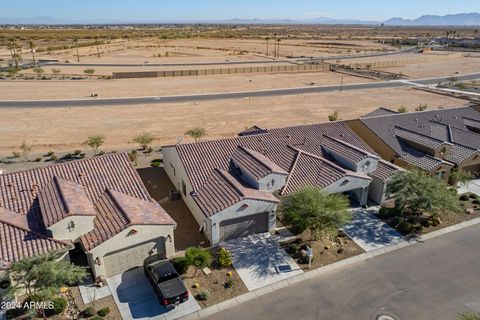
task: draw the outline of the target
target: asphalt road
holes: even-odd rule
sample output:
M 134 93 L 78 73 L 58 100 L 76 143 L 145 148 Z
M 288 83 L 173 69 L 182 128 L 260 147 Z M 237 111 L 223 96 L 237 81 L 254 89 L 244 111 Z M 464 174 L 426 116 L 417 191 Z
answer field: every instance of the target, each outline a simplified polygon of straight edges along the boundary
M 24 108 L 47 107 L 77 107 L 100 106 L 134 105 L 145 104 L 153 104 L 203 101 L 227 99 L 236 99 L 250 97 L 264 97 L 307 94 L 320 93 L 339 91 L 341 87 L 338 85 L 328 86 L 315 86 L 295 88 L 277 89 L 235 92 L 215 93 L 182 95 L 168 96 L 134 97 L 128 98 L 97 98 L 73 100 L 4 100 L 0 101 L 0 108 Z M 410 87 L 415 85 L 411 83 L 423 84 L 435 84 L 442 81 L 446 81 L 451 77 L 444 77 L 440 78 L 436 78 L 413 80 L 408 83 L 397 81 L 363 83 L 343 85 L 342 91 L 387 88 Z M 480 73 L 465 75 L 459 75 L 455 77 L 458 81 L 464 81 L 478 79 L 480 78 Z
M 397 320 L 455 320 L 460 312 L 480 312 L 480 252 L 477 247 L 480 242 L 480 225 L 472 227 L 432 239 L 374 258 L 370 260 L 281 289 L 206 318 L 210 320 L 242 320 L 246 319 L 273 320 L 309 319 L 326 320 L 377 320 L 379 315 L 388 315 Z

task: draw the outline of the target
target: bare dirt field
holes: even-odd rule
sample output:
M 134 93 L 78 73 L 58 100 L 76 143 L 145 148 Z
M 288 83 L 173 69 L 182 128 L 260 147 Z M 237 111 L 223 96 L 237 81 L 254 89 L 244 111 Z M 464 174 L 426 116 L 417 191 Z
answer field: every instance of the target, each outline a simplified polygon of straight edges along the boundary
M 119 80 L 80 80 L 76 81 L 48 80 L 30 80 L 8 81 L 1 82 L 0 99 L 10 100 L 37 99 L 77 99 L 89 97 L 91 92 L 96 92 L 102 97 L 128 97 L 185 94 L 255 90 L 279 88 L 300 87 L 315 85 L 331 85 L 340 84 L 342 76 L 344 84 L 370 82 L 372 80 L 329 72 L 310 72 L 306 73 L 251 74 L 188 77 L 131 79 Z
M 327 121 L 327 115 L 337 110 L 344 119 L 356 118 L 380 106 L 396 109 L 404 104 L 411 111 L 421 103 L 427 103 L 430 108 L 443 108 L 464 105 L 465 101 L 415 90 L 403 88 L 399 89 L 381 89 L 324 93 L 316 94 L 229 100 L 210 101 L 189 103 L 128 106 L 116 106 L 77 108 L 2 109 L 0 120 L 0 154 L 6 156 L 17 149 L 23 139 L 34 147 L 32 152 L 40 152 L 70 150 L 81 145 L 88 135 L 99 133 L 106 134 L 105 148 L 132 148 L 131 138 L 144 131 L 154 133 L 156 140 L 154 144 L 158 146 L 175 143 L 178 137 L 182 137 L 189 141 L 184 134 L 187 129 L 198 126 L 206 128 L 208 134 L 207 139 L 227 137 L 232 137 L 245 128 L 255 124 L 266 127 L 278 127 Z

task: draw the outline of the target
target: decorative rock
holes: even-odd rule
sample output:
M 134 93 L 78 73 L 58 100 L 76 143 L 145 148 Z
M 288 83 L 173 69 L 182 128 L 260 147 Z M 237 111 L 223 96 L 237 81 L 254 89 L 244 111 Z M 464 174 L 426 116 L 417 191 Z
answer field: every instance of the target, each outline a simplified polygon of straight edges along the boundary
M 206 267 L 202 269 L 203 273 L 208 276 L 209 275 L 211 274 L 211 270 L 207 267 Z

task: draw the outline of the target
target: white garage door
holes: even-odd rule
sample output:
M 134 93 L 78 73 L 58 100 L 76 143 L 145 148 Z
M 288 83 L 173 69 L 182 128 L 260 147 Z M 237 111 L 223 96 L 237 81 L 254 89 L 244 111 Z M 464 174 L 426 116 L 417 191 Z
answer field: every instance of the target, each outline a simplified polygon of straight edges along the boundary
M 142 266 L 144 261 L 148 256 L 159 253 L 165 254 L 165 242 L 164 238 L 159 238 L 154 241 L 150 241 L 146 243 L 141 244 L 115 252 L 110 253 L 104 256 L 103 260 L 105 267 L 105 271 L 107 276 L 115 275 L 136 267 Z

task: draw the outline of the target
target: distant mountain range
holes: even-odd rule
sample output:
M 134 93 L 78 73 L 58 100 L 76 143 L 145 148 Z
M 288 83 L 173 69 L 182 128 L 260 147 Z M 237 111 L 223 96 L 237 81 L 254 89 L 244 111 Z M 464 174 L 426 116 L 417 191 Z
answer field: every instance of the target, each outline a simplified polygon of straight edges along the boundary
M 431 15 L 425 15 L 415 19 L 393 18 L 383 22 L 348 19 L 337 19 L 325 17 L 310 19 L 241 19 L 238 18 L 225 20 L 156 20 L 145 21 L 104 19 L 92 20 L 71 20 L 45 16 L 22 18 L 5 18 L 0 17 L 0 25 L 77 25 L 100 24 L 298 24 L 299 24 L 362 25 L 379 25 L 381 24 L 391 26 L 480 26 L 480 13 L 460 13 L 458 14 L 451 14 L 443 16 Z

